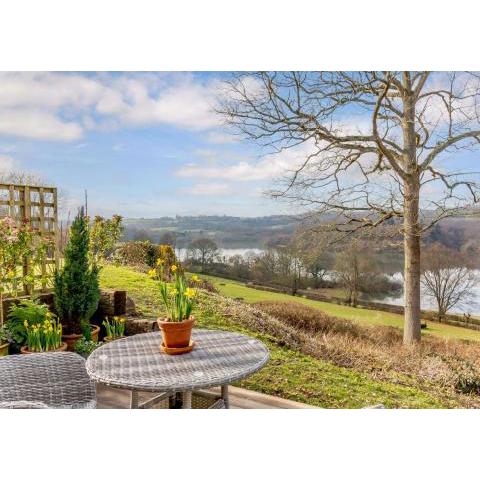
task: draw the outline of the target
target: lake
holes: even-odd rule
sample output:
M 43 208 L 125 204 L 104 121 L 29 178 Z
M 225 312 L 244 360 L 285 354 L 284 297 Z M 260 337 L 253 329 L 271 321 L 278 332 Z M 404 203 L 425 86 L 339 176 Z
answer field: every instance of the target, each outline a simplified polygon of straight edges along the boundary
M 455 313 L 459 314 L 468 313 L 474 315 L 480 315 L 480 270 L 474 270 L 479 280 L 478 284 L 472 289 L 472 299 L 468 305 L 458 305 L 450 310 L 449 313 Z M 385 297 L 372 300 L 384 303 L 403 306 L 404 304 L 404 296 L 403 293 L 397 297 Z M 437 307 L 434 299 L 427 296 L 422 292 L 421 308 L 425 310 L 436 310 Z M 403 280 L 401 273 L 396 273 L 390 277 L 397 281 L 402 282 Z
M 449 313 L 480 315 L 480 270 L 476 270 L 475 272 L 479 280 L 479 284 L 472 290 L 472 299 L 468 305 L 458 305 L 450 310 Z M 238 255 L 244 256 L 249 253 L 260 254 L 265 250 L 257 248 L 219 248 L 220 258 L 223 261 L 233 256 Z M 404 297 L 403 292 L 399 296 L 381 297 L 370 299 L 381 303 L 404 306 Z M 421 308 L 425 310 L 436 310 L 436 303 L 434 299 L 427 296 L 422 292 Z M 187 253 L 187 248 L 181 248 L 176 250 L 177 255 L 180 260 L 184 260 Z M 391 279 L 401 283 L 404 281 L 401 273 L 398 272 L 390 276 Z M 327 274 L 326 279 L 330 276 Z
M 232 256 L 239 255 L 243 256 L 249 253 L 259 254 L 263 252 L 263 249 L 255 248 L 219 248 L 219 255 L 221 260 L 231 258 Z M 180 248 L 176 250 L 177 257 L 181 260 L 185 260 L 187 253 L 188 249 L 184 248 Z

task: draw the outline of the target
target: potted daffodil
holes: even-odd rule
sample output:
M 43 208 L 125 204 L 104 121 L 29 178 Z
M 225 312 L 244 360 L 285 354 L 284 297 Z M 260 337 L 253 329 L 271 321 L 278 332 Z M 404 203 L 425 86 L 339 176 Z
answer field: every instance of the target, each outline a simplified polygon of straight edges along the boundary
M 103 322 L 107 335 L 103 338 L 105 343 L 125 337 L 125 319 L 121 317 L 114 316 L 111 320 L 107 316 Z
M 158 265 L 160 272 L 153 270 L 149 272 L 150 277 L 160 279 L 159 284 L 161 298 L 166 308 L 167 316 L 162 319 L 158 318 L 158 323 L 162 336 L 163 343 L 161 347 L 164 352 L 170 354 L 178 354 L 190 352 L 194 346 L 191 340 L 191 333 L 195 320 L 192 313 L 195 306 L 196 289 L 188 287 L 184 276 L 179 270 L 178 265 L 172 265 L 170 269 L 173 279 L 172 283 L 161 280 L 163 278 L 162 265 Z

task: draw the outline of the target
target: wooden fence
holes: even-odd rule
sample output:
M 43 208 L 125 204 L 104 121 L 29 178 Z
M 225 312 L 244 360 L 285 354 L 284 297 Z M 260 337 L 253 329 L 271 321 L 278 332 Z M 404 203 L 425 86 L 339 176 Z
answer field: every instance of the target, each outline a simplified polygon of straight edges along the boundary
M 7 184 L 0 184 L 0 217 L 10 216 L 18 222 L 24 221 L 29 223 L 43 239 L 50 240 L 53 246 L 48 249 L 46 256 L 33 272 L 33 268 L 25 258 L 22 271 L 22 290 L 10 293 L 14 295 L 22 294 L 29 295 L 34 292 L 47 292 L 51 287 L 51 280 L 54 269 L 58 264 L 59 259 L 58 246 L 58 222 L 57 189 L 53 187 Z M 34 278 L 33 288 L 25 280 L 27 276 Z

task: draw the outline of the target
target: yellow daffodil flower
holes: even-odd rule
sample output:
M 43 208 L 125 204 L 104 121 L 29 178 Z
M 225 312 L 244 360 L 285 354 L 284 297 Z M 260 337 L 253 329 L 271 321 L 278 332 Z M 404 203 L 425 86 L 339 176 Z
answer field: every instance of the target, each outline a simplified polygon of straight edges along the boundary
M 176 265 L 173 265 L 171 266 L 171 270 L 174 274 L 177 270 L 177 266 Z
M 185 296 L 188 298 L 192 298 L 194 297 L 196 293 L 194 289 L 192 288 L 187 288 L 185 291 Z
M 156 262 L 157 266 L 163 265 L 164 264 L 164 260 L 160 258 L 158 258 Z
M 192 281 L 197 282 L 201 281 L 200 280 L 198 276 L 199 275 L 192 275 Z
M 152 270 L 149 270 L 148 275 L 150 278 L 154 278 L 158 275 L 157 274 L 155 269 L 150 269 Z

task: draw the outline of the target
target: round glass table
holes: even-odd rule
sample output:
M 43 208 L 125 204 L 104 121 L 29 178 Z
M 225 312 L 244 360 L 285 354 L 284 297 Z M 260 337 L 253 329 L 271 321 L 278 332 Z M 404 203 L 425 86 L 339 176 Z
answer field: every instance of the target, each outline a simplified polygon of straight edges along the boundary
M 181 355 L 168 355 L 161 352 L 160 345 L 162 341 L 160 332 L 140 334 L 110 342 L 96 349 L 89 357 L 86 363 L 87 374 L 95 381 L 113 387 L 131 390 L 131 408 L 146 408 L 152 406 L 158 401 L 178 394 L 182 395 L 182 408 L 191 408 L 193 391 L 221 385 L 221 398 L 224 408 L 229 408 L 228 395 L 228 384 L 249 376 L 263 367 L 269 359 L 269 351 L 263 343 L 248 336 L 232 332 L 213 330 L 193 329 L 192 339 L 195 343 L 194 349 L 189 353 Z M 154 392 L 160 394 L 143 404 L 139 404 L 138 392 Z

